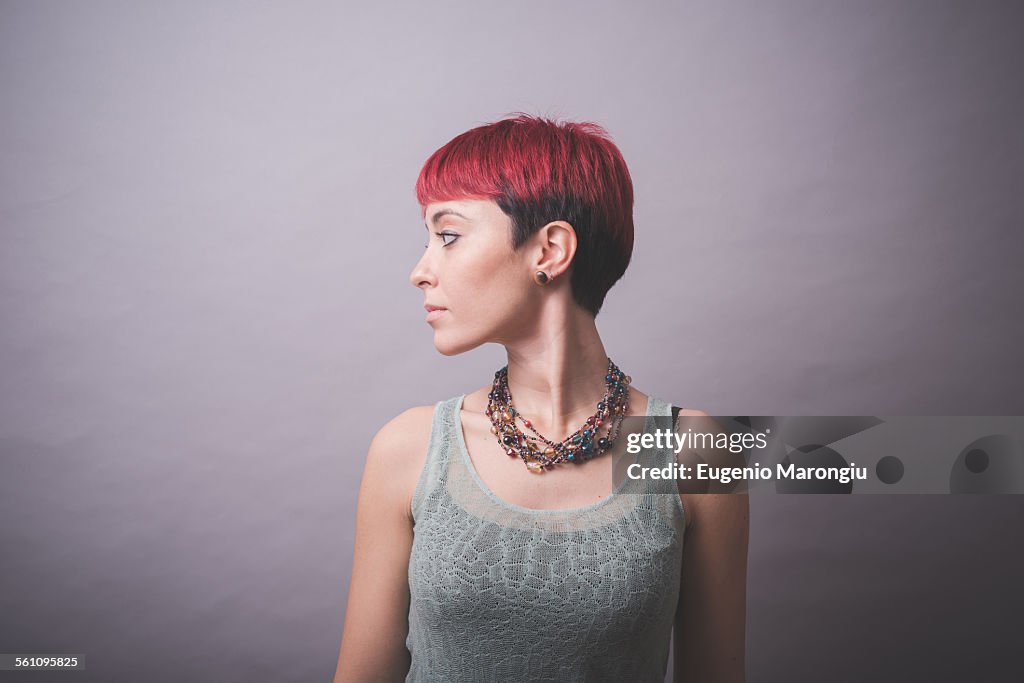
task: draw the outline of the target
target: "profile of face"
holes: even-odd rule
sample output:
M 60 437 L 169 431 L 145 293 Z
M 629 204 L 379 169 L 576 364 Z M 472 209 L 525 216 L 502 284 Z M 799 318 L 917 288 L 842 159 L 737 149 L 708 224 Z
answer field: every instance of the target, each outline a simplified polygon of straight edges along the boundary
M 411 284 L 423 291 L 425 307 L 436 307 L 442 310 L 427 313 L 427 321 L 434 329 L 434 346 L 443 355 L 455 355 L 489 342 L 506 343 L 529 333 L 536 320 L 526 312 L 537 310 L 541 289 L 531 279 L 535 263 L 542 250 L 539 245 L 529 242 L 512 251 L 512 219 L 492 200 L 463 199 L 437 202 L 426 205 L 425 217 L 428 236 L 425 252 L 410 274 Z

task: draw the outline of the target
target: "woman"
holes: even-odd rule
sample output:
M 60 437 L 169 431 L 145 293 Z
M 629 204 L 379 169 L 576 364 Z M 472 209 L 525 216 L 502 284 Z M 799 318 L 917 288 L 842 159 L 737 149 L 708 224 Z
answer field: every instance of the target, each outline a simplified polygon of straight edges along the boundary
M 422 168 L 416 187 L 428 231 L 426 251 L 409 278 L 422 292 L 437 351 L 451 356 L 493 341 L 506 347 L 508 362 L 489 382 L 463 396 L 408 410 L 382 427 L 371 443 L 359 494 L 354 561 L 336 681 L 662 681 L 673 625 L 676 681 L 743 681 L 744 673 L 745 588 L 748 512 L 746 495 L 691 495 L 672 488 L 641 496 L 613 495 L 610 451 L 623 416 L 671 416 L 671 405 L 634 388 L 629 377 L 609 359 L 594 322 L 608 290 L 624 273 L 633 249 L 632 184 L 624 159 L 601 127 L 587 123 L 562 123 L 521 115 L 467 131 L 434 153 Z

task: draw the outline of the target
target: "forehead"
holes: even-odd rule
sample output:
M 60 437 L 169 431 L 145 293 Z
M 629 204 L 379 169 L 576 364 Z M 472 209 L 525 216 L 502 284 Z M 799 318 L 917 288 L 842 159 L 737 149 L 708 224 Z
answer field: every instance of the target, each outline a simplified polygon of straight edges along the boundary
M 428 226 L 436 222 L 440 222 L 445 216 L 458 220 L 473 223 L 501 222 L 507 218 L 504 213 L 493 200 L 485 199 L 462 199 L 458 200 L 448 200 L 430 203 L 425 207 L 424 218 Z

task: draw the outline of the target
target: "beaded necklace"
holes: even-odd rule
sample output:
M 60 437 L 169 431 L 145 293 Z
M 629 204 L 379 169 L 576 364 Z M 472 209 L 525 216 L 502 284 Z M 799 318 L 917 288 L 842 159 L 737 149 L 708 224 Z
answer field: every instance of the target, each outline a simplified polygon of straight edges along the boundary
M 499 444 L 508 456 L 522 459 L 531 473 L 542 473 L 558 464 L 568 462 L 579 464 L 604 453 L 612 448 L 623 419 L 628 411 L 628 386 L 632 381 L 609 359 L 605 378 L 606 392 L 597 406 L 597 412 L 572 434 L 560 442 L 552 442 L 534 429 L 531 421 L 525 418 L 514 408 L 508 385 L 508 366 L 496 372 L 486 412 L 492 423 L 491 432 L 497 437 Z M 533 435 L 526 434 L 515 424 L 518 418 Z

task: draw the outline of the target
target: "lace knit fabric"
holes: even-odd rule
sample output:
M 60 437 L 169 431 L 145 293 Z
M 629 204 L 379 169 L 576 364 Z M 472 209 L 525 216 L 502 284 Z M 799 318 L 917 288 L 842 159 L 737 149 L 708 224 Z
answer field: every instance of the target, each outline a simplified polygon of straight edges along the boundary
M 469 459 L 459 415 L 464 395 L 437 403 L 427 459 L 413 496 L 414 538 L 408 572 L 411 595 L 407 644 L 412 662 L 406 681 L 465 681 L 640 682 L 664 680 L 672 625 L 679 592 L 684 522 L 682 505 L 672 480 L 653 480 L 640 494 L 612 495 L 589 506 L 568 510 L 533 510 L 504 502 L 486 487 Z M 671 405 L 650 396 L 647 417 L 671 415 Z M 672 461 L 671 450 L 656 455 L 666 464 Z

